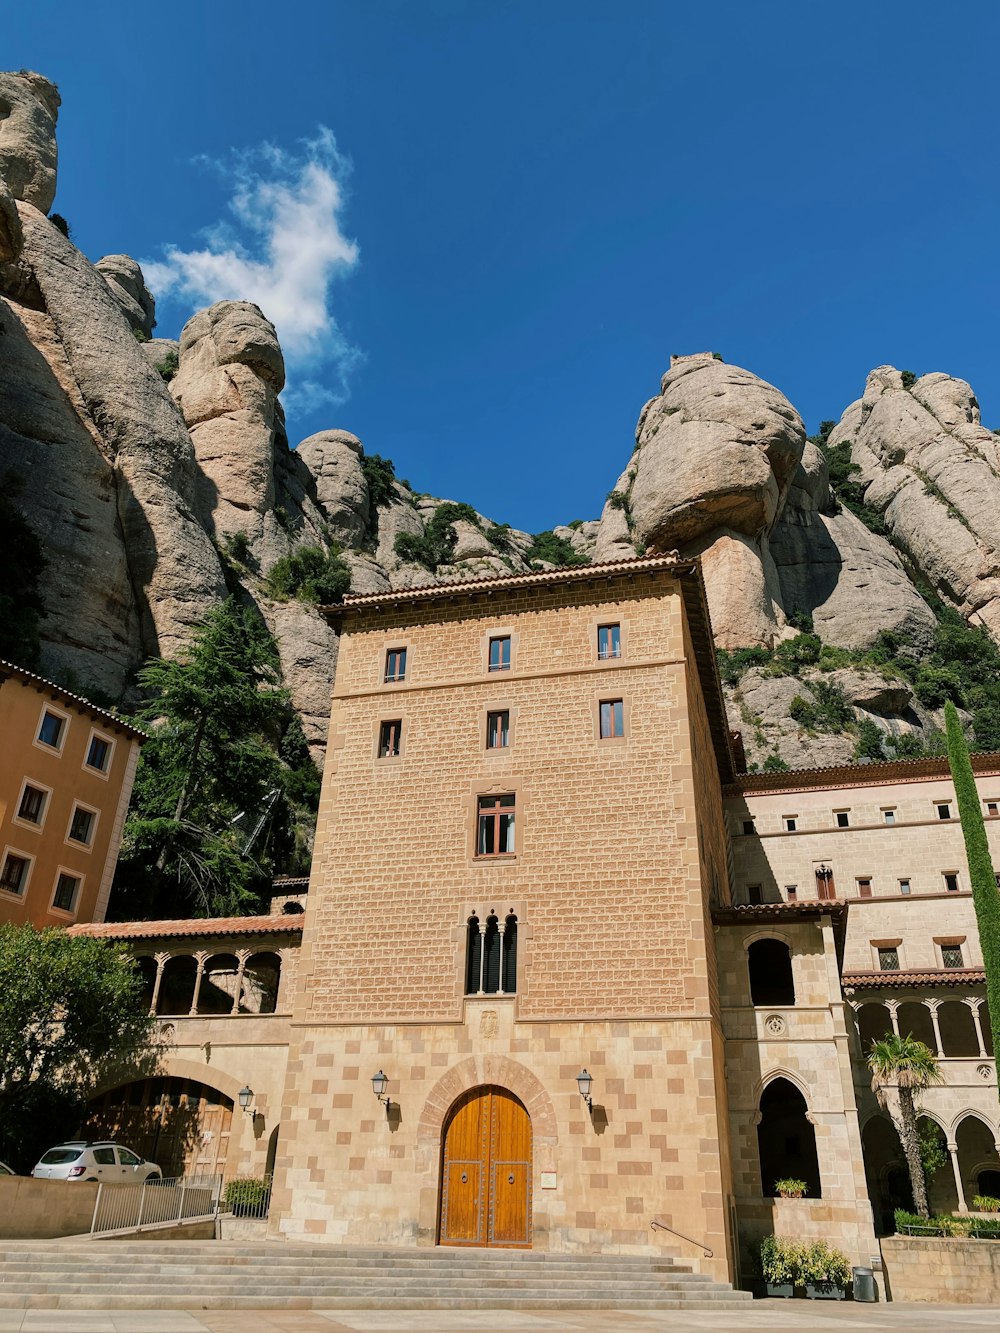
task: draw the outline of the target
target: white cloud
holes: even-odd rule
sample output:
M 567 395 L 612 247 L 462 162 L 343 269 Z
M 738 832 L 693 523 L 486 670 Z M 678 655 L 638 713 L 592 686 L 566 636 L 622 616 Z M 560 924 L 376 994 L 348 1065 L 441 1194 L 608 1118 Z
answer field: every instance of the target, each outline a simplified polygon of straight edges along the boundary
M 290 384 L 284 399 L 301 410 L 343 402 L 347 396 L 347 377 L 362 355 L 347 342 L 333 315 L 331 303 L 333 280 L 351 271 L 358 264 L 358 245 L 342 233 L 343 183 L 350 167 L 338 152 L 332 131 L 321 126 L 316 137 L 303 142 L 301 154 L 267 143 L 219 161 L 200 160 L 232 186 L 228 219 L 216 222 L 201 232 L 202 249 L 184 250 L 173 244 L 165 245 L 163 260 L 142 260 L 143 274 L 157 299 L 188 307 L 192 312 L 220 300 L 246 300 L 257 304 L 275 325 L 288 368 Z

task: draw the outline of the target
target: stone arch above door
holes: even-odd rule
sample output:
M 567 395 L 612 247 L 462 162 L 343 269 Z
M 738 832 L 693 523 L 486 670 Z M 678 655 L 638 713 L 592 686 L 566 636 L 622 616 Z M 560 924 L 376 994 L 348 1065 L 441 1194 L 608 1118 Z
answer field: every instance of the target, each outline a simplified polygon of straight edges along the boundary
M 551 1100 L 543 1085 L 527 1067 L 501 1054 L 467 1058 L 443 1074 L 428 1093 L 417 1126 L 417 1147 L 435 1151 L 439 1148 L 445 1120 L 452 1106 L 462 1094 L 480 1085 L 495 1085 L 510 1091 L 522 1102 L 531 1119 L 536 1148 L 544 1146 L 550 1149 L 557 1143 L 557 1122 Z

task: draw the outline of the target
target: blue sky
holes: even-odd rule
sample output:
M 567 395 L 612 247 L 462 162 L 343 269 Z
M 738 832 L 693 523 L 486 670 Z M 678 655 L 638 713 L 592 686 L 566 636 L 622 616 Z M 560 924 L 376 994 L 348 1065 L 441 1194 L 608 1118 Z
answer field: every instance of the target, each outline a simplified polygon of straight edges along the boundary
M 949 10 L 920 1 L 671 4 L 661 0 L 285 0 L 144 5 L 106 0 L 35 0 L 4 16 L 5 66 L 36 68 L 61 86 L 59 210 L 88 256 L 121 251 L 158 264 L 160 335 L 174 336 L 193 309 L 242 282 L 258 283 L 282 332 L 289 369 L 288 423 L 292 443 L 325 426 L 350 428 L 419 489 L 461 500 L 529 531 L 596 514 L 631 452 L 635 420 L 674 352 L 714 349 L 779 386 L 813 429 L 861 394 L 868 369 L 887 362 L 916 371 L 945 370 L 973 383 L 987 425 L 1000 426 L 996 325 L 998 178 L 996 84 L 1000 6 L 971 0 Z

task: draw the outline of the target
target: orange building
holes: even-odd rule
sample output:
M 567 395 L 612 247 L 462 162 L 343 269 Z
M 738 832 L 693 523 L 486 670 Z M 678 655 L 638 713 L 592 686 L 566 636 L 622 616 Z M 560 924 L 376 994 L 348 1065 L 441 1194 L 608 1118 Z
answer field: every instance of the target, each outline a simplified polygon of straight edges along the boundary
M 104 920 L 143 733 L 114 715 L 28 671 L 0 661 L 0 921 L 47 926 Z

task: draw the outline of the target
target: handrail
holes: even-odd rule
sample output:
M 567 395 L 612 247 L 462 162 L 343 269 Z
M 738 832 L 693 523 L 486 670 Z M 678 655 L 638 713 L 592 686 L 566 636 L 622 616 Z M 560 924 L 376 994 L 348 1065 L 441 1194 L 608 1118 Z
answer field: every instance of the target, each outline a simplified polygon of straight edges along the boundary
M 704 1257 L 710 1259 L 714 1257 L 714 1253 L 712 1249 L 706 1246 L 703 1242 L 695 1240 L 654 1218 L 650 1222 L 651 1228 L 655 1230 L 664 1230 L 702 1249 Z

